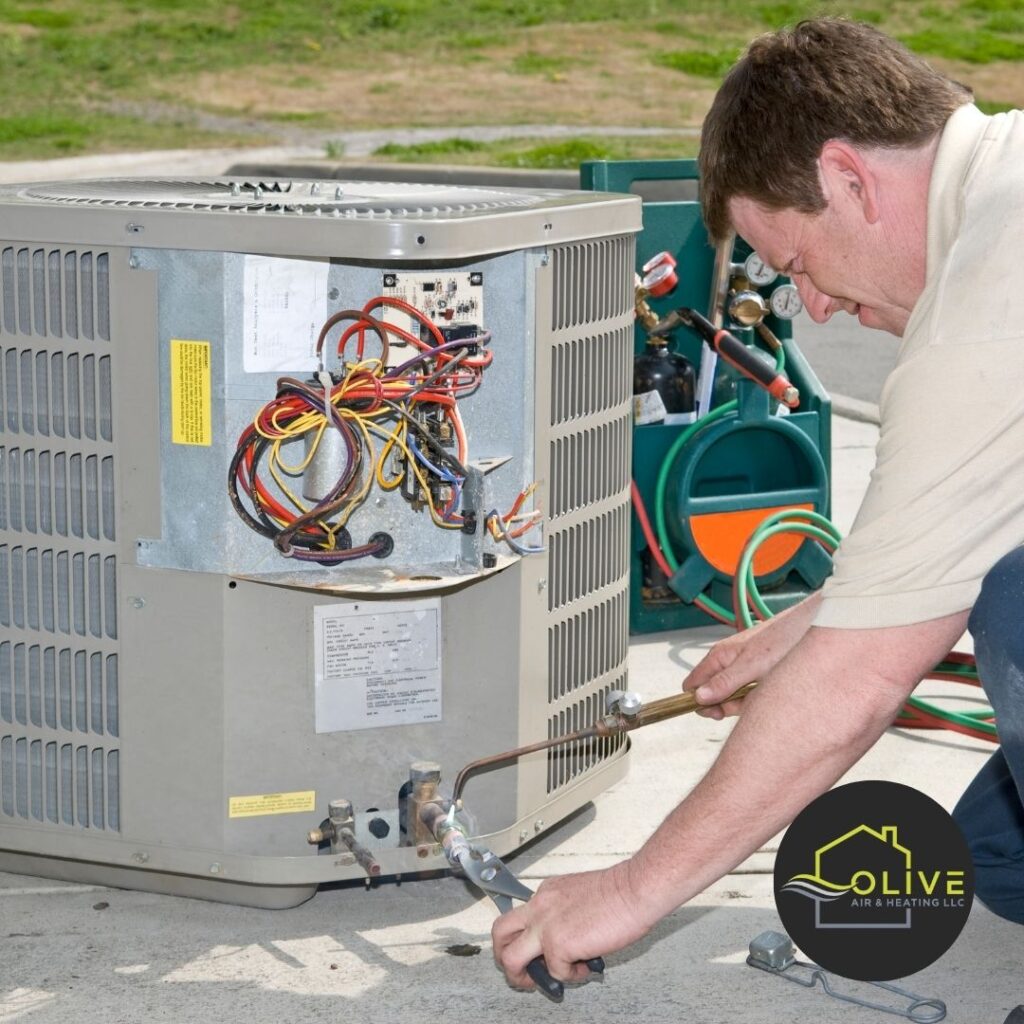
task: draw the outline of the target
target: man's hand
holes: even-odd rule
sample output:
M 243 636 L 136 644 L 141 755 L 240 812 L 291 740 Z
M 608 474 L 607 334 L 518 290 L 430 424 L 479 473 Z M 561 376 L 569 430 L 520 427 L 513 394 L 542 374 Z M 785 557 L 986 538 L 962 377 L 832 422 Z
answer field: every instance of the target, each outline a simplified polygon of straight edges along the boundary
M 747 683 L 761 679 L 792 650 L 807 632 L 820 601 L 820 594 L 815 594 L 771 619 L 720 641 L 692 671 L 683 683 L 683 690 L 695 691 L 698 702 L 712 706 L 701 709 L 697 714 L 714 719 L 741 713 L 742 700 L 726 701 L 728 697 Z
M 550 975 L 565 982 L 581 981 L 590 973 L 584 961 L 621 949 L 645 935 L 660 915 L 656 912 L 645 917 L 639 895 L 633 891 L 630 879 L 631 861 L 625 861 L 609 869 L 551 878 L 543 883 L 530 901 L 499 917 L 492 927 L 494 957 L 513 987 L 527 989 L 535 987 L 526 973 L 526 965 L 539 955 L 544 955 Z

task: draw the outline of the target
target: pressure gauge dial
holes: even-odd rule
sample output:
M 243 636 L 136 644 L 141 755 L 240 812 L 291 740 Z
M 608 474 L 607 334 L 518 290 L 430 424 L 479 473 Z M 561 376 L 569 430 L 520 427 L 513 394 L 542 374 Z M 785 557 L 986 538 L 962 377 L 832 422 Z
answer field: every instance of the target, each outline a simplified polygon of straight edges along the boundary
M 772 292 L 769 302 L 771 310 L 778 319 L 790 320 L 796 317 L 803 309 L 803 304 L 796 286 L 792 284 L 782 284 Z
M 764 261 L 756 252 L 752 252 L 745 261 L 744 268 L 747 277 L 752 284 L 759 287 L 770 285 L 778 276 L 778 272 Z

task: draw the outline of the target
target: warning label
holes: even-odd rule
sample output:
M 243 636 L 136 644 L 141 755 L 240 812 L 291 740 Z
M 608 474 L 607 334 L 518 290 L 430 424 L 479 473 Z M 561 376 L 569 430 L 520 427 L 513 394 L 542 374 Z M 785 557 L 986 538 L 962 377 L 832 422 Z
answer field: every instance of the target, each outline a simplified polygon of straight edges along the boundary
M 171 395 L 171 439 L 174 444 L 208 446 L 212 444 L 211 395 L 211 347 L 208 341 L 180 340 L 171 340 L 171 362 L 170 373 Z
M 316 810 L 315 791 L 292 792 L 229 797 L 229 818 L 239 818 L 312 811 Z
M 316 729 L 318 733 L 380 727 L 442 720 L 442 699 L 440 641 L 440 605 L 437 598 L 423 601 L 321 606 L 314 610 L 316 678 Z

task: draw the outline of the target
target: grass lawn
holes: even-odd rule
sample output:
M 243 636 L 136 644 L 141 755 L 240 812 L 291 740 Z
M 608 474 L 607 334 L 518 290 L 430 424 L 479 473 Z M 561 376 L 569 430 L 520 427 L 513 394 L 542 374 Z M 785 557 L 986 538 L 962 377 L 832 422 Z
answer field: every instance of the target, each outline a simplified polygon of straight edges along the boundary
M 718 0 L 465 0 L 324 0 L 317 5 L 288 0 L 217 4 L 192 0 L 0 0 L 0 75 L 5 103 L 0 122 L 0 159 L 193 145 L 254 144 L 298 138 L 329 140 L 332 131 L 392 126 L 452 126 L 452 139 L 424 151 L 394 150 L 389 159 L 460 160 L 522 166 L 567 166 L 587 157 L 692 155 L 694 140 L 686 135 L 615 139 L 585 130 L 601 125 L 697 127 L 720 78 L 750 36 L 820 11 L 868 19 L 972 86 L 988 109 L 1024 105 L 1024 6 L 1020 0 L 848 0 L 761 2 Z M 580 137 L 555 143 L 526 138 L 500 143 L 460 145 L 458 127 L 473 124 L 552 124 L 580 125 Z

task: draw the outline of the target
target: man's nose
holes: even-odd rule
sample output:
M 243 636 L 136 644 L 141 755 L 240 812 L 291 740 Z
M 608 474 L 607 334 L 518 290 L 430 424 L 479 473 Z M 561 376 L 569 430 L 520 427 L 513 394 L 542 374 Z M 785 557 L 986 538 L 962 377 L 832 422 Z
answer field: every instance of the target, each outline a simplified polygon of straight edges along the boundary
M 812 320 L 817 323 L 826 323 L 838 307 L 832 298 L 818 290 L 805 276 L 793 277 L 796 284 L 804 306 Z

